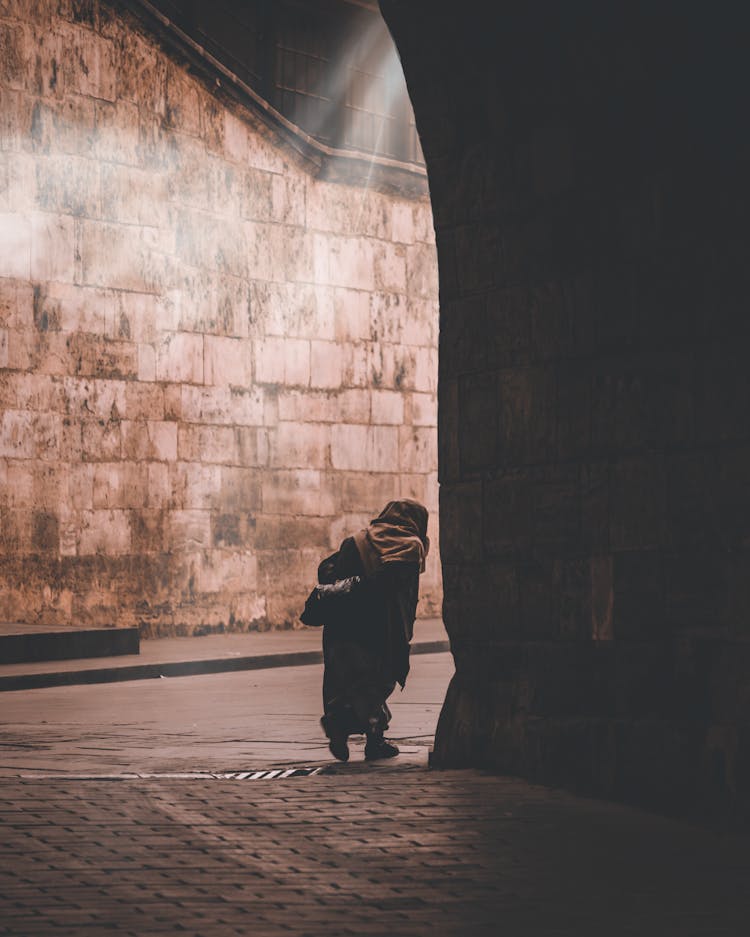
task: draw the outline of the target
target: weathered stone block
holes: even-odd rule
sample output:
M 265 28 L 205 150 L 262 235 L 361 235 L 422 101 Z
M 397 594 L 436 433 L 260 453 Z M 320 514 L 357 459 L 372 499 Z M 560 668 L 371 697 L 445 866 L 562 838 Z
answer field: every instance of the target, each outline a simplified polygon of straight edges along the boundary
M 264 396 L 258 388 L 246 389 L 242 387 L 221 388 L 217 387 L 205 388 L 181 385 L 181 401 L 180 418 L 186 422 L 195 423 L 213 423 L 252 426 L 262 425 L 264 421 Z
M 158 495 L 152 506 L 166 505 L 173 508 L 210 510 L 218 501 L 221 488 L 221 477 L 222 467 L 216 464 L 209 464 L 179 461 L 175 463 L 161 463 L 162 471 L 155 473 L 155 463 L 149 463 L 149 471 L 159 486 Z
M 386 292 L 403 294 L 407 292 L 406 258 L 406 251 L 402 246 L 382 241 L 375 256 L 375 281 L 378 288 Z
M 161 174 L 135 167 L 103 163 L 99 165 L 101 193 L 100 198 L 102 219 L 109 221 L 130 224 L 164 227 L 167 221 L 167 205 L 168 195 L 166 178 Z M 93 190 L 95 195 L 99 190 L 98 186 Z
M 59 518 L 54 514 L 37 511 L 33 516 L 32 540 L 31 545 L 34 550 L 43 553 L 56 555 L 59 547 Z
M 139 344 L 137 347 L 137 358 L 138 380 L 142 382 L 154 381 L 156 378 L 156 351 L 152 345 Z
M 122 454 L 124 459 L 134 459 L 148 461 L 177 461 L 178 426 L 174 422 L 160 421 L 122 421 Z
M 250 386 L 252 382 L 252 359 L 250 343 L 242 339 L 213 336 L 206 335 L 204 339 L 204 380 L 206 384 L 229 385 L 244 389 Z
M 347 470 L 392 471 L 398 464 L 398 428 L 386 426 L 333 425 L 332 429 L 331 442 L 331 463 L 333 468 Z
M 370 241 L 360 238 L 331 237 L 328 241 L 328 282 L 335 286 L 371 290 L 376 289 L 375 276 L 375 247 Z
M 613 633 L 618 640 L 661 640 L 665 635 L 665 591 L 663 561 L 660 551 L 637 550 L 614 554 L 613 561 Z
M 31 258 L 31 226 L 29 218 L 14 214 L 0 214 L 0 275 L 28 280 L 30 276 Z
M 530 540 L 538 551 L 566 556 L 575 552 L 580 542 L 581 521 L 579 475 L 576 466 L 562 466 L 537 472 L 530 484 L 530 514 L 525 523 L 530 532 Z
M 108 508 L 141 508 L 145 506 L 147 498 L 148 468 L 146 464 L 135 462 L 120 462 L 118 463 L 99 463 L 94 467 L 93 484 L 93 506 L 96 510 Z
M 247 161 L 250 148 L 250 139 L 245 123 L 228 110 L 224 110 L 224 153 L 228 159 L 241 164 Z
M 0 79 L 2 84 L 12 88 L 23 89 L 26 83 L 28 54 L 25 32 L 22 24 L 3 22 L 0 26 Z
M 131 537 L 132 551 L 138 555 L 162 553 L 165 549 L 166 542 L 165 533 L 165 515 L 164 511 L 143 510 L 131 511 Z
M 340 342 L 366 340 L 371 337 L 371 323 L 370 314 L 371 294 L 365 290 L 359 289 L 336 288 L 334 292 L 335 327 L 336 340 Z
M 326 388 L 335 389 L 340 387 L 342 383 L 342 349 L 336 342 L 311 341 L 309 346 L 310 362 L 310 386 L 316 388 Z
M 415 238 L 415 208 L 411 203 L 405 202 L 394 202 L 391 211 L 392 237 L 394 241 L 406 244 L 411 244 Z
M 164 114 L 166 104 L 166 82 L 167 64 L 158 54 L 156 49 L 151 46 L 137 33 L 123 28 L 119 23 L 116 31 L 117 45 L 120 55 L 116 76 L 117 81 L 116 96 L 119 104 L 125 100 L 156 114 Z
M 277 406 L 276 418 L 268 425 L 276 425 L 279 421 L 319 423 L 329 423 L 339 421 L 339 401 L 337 395 L 330 393 L 310 391 L 297 391 L 293 390 L 282 393 L 276 398 Z
M 272 176 L 272 213 L 274 220 L 289 225 L 293 225 L 304 229 L 306 225 L 306 188 L 304 179 L 288 173 L 281 174 L 275 173 Z
M 611 468 L 610 483 L 610 543 L 613 550 L 640 549 L 659 546 L 663 542 L 665 495 L 664 461 L 658 456 L 638 458 L 622 459 Z
M 385 473 L 335 472 L 329 476 L 330 485 L 338 487 L 337 495 L 340 499 L 340 509 L 349 514 L 369 513 L 373 518 L 391 500 L 399 495 L 399 476 Z
M 557 368 L 557 451 L 561 459 L 585 459 L 591 450 L 592 400 L 591 378 L 587 362 L 577 361 L 573 362 L 562 362 Z
M 394 345 L 380 342 L 371 342 L 366 344 L 366 359 L 365 384 L 370 384 L 376 387 L 393 387 L 396 383 L 397 372 L 396 350 Z M 415 374 L 416 368 L 410 370 L 410 376 Z M 415 384 L 408 385 L 404 379 L 403 386 L 415 386 Z
M 286 467 L 315 468 L 324 468 L 327 462 L 329 446 L 328 427 L 301 423 L 281 422 L 272 433 L 271 448 L 271 465 L 280 468 Z
M 195 136 L 199 135 L 201 127 L 200 118 L 200 94 L 197 83 L 190 77 L 184 74 L 178 66 L 171 63 L 167 67 L 166 84 L 166 100 L 165 119 L 168 126 L 183 133 L 190 134 Z
M 172 500 L 173 491 L 170 479 L 170 468 L 167 464 L 150 462 L 147 466 L 148 474 L 147 503 L 150 508 L 162 509 Z M 178 504 L 177 506 L 190 506 L 188 505 Z
M 81 223 L 81 274 L 84 285 L 105 286 L 120 289 L 147 292 L 155 292 L 164 285 L 164 258 L 159 252 L 158 234 L 152 229 L 134 226 L 115 225 L 86 220 Z
M 435 430 L 428 428 L 401 426 L 399 430 L 398 442 L 399 446 L 399 466 L 402 472 L 409 470 L 426 475 L 432 470 L 437 461 L 437 434 Z
M 676 633 L 696 635 L 715 635 L 726 632 L 728 620 L 727 596 L 728 590 L 728 572 L 726 559 L 721 551 L 710 548 L 688 548 L 686 543 L 681 549 L 664 557 L 664 586 L 667 626 Z
M 34 419 L 33 414 L 21 411 L 6 410 L 2 415 L 2 422 L 0 426 L 0 456 L 10 458 L 24 458 L 28 459 L 34 457 L 34 438 L 33 433 Z
M 220 473 L 220 487 L 218 492 L 216 506 L 223 511 L 232 511 L 243 510 L 257 512 L 261 507 L 261 475 L 257 470 L 241 467 L 232 467 L 222 466 Z
M 78 555 L 100 554 L 111 556 L 116 556 L 129 553 L 131 549 L 131 533 L 129 512 L 122 510 L 95 510 L 82 512 L 80 532 L 78 540 Z
M 300 559 L 300 545 L 304 545 L 305 549 L 323 551 L 327 548 L 329 540 L 329 523 L 327 519 L 310 516 L 297 517 L 265 515 L 257 519 L 256 544 L 259 551 L 274 550 L 283 550 L 287 555 L 285 561 L 294 563 Z M 268 570 L 271 574 L 271 589 L 273 582 L 279 582 L 280 576 L 274 576 L 272 570 Z
M 264 513 L 283 515 L 306 515 L 317 516 L 321 514 L 321 476 L 319 471 L 307 469 L 279 470 L 268 474 L 264 479 L 262 485 L 262 503 Z
M 556 437 L 556 384 L 554 375 L 550 369 L 525 369 L 500 370 L 498 378 L 498 457 L 501 465 L 521 464 L 546 460 L 554 454 Z
M 483 510 L 482 485 L 478 481 L 455 484 L 441 484 L 440 491 L 441 536 L 440 545 L 440 552 L 444 562 L 451 563 L 475 563 L 481 561 L 483 553 L 482 528 L 482 514 Z
M 371 419 L 374 424 L 382 424 L 401 425 L 404 421 L 404 396 L 396 391 L 382 390 L 373 390 L 371 396 Z M 432 461 L 431 467 L 435 465 L 435 460 Z
M 168 537 L 173 551 L 177 553 L 208 549 L 211 543 L 210 530 L 210 512 L 203 510 L 171 510 L 168 515 Z
M 464 474 L 494 465 L 496 461 L 498 440 L 497 425 L 498 381 L 495 373 L 480 373 L 466 376 L 458 382 L 458 414 L 459 454 L 461 469 Z
M 113 43 L 92 31 L 74 26 L 67 27 L 61 26 L 62 40 L 66 52 L 62 60 L 63 81 L 66 89 L 70 92 L 86 97 L 99 98 L 109 101 L 115 100 L 116 80 L 116 53 Z
M 418 296 L 433 299 L 437 297 L 437 285 L 434 278 L 435 250 L 431 244 L 415 243 L 406 248 L 406 276 L 410 292 Z
M 393 293 L 378 291 L 368 295 L 370 306 L 370 324 L 369 331 L 363 337 L 373 341 L 393 343 L 420 344 L 421 338 L 414 342 L 409 342 L 405 337 L 405 323 L 417 317 L 414 310 L 414 303 L 409 301 L 407 305 L 407 297 L 399 293 Z
M 349 389 L 341 392 L 338 396 L 339 409 L 341 422 L 357 424 L 369 422 L 371 413 L 371 395 L 369 391 L 364 389 Z
M 95 141 L 95 103 L 93 99 L 77 96 L 68 96 L 61 101 L 35 101 L 31 112 L 30 135 L 32 151 L 39 153 L 50 153 L 54 147 L 54 152 L 88 155 Z
M 435 348 L 417 347 L 414 351 L 414 359 L 415 365 L 414 370 L 413 389 L 420 392 L 436 393 L 437 389 L 437 381 L 438 369 L 437 352 Z M 395 386 L 400 388 L 401 384 L 398 379 L 398 371 L 394 377 Z
M 258 430 L 248 427 L 232 427 L 195 424 L 197 425 L 180 425 L 178 431 L 178 458 L 190 461 L 234 465 L 260 465 L 260 450 Z
M 60 156 L 38 157 L 36 163 L 35 206 L 42 211 L 95 218 L 99 215 L 100 197 L 99 166 L 95 160 L 80 158 L 72 155 Z
M 532 513 L 532 483 L 525 475 L 515 474 L 506 477 L 484 481 L 483 489 L 483 512 L 485 519 L 483 538 L 484 546 L 489 555 L 498 557 L 516 555 L 528 549 L 531 539 L 528 520 Z
M 147 165 L 151 169 L 156 168 L 151 164 L 156 161 L 150 149 L 147 133 L 150 124 L 146 122 L 137 105 L 119 99 L 115 104 L 96 100 L 95 107 L 95 127 L 91 132 L 91 144 L 98 158 L 109 163 L 131 166 Z M 103 176 L 105 171 L 105 165 L 100 165 Z M 102 196 L 106 196 L 106 191 L 102 186 Z M 144 207 L 143 212 L 147 212 L 148 208 Z
M 119 458 L 121 453 L 121 425 L 119 420 L 108 420 L 100 419 L 83 421 L 78 428 L 78 439 L 76 440 L 75 426 L 70 427 L 71 432 L 70 437 L 66 437 L 64 422 L 63 426 L 63 441 L 61 449 L 61 458 L 82 458 L 88 461 L 111 461 Z
M 297 340 L 289 341 L 279 338 L 267 338 L 254 344 L 254 355 L 255 377 L 258 382 L 274 384 L 301 384 L 306 387 L 309 383 L 309 343 Z
M 265 284 L 262 298 L 258 298 L 256 305 L 262 307 L 262 322 L 264 336 L 279 336 L 287 338 L 302 338 L 322 340 L 333 340 L 335 329 L 334 323 L 333 292 L 330 288 L 303 283 L 290 283 Z
M 204 361 L 203 351 L 204 347 L 204 336 L 185 333 L 167 333 L 161 339 L 156 348 L 156 370 L 157 380 L 201 384 L 205 373 L 203 369 Z
M 131 343 L 113 341 L 86 333 L 74 333 L 65 340 L 67 354 L 72 362 L 71 372 L 77 375 L 91 377 L 128 380 L 136 377 L 138 365 L 137 346 Z

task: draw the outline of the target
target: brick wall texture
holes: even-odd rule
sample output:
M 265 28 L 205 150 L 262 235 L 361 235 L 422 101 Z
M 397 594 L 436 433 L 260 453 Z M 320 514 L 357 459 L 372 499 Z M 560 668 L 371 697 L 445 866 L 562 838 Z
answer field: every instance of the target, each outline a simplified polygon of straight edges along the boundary
M 430 203 L 317 180 L 253 114 L 220 103 L 197 78 L 105 3 L 30 0 L 0 5 L 0 620 L 72 625 L 139 624 L 145 636 L 293 624 L 322 557 L 394 496 L 416 496 L 435 512 L 432 533 L 437 545 L 436 406 L 437 354 L 437 271 Z M 435 614 L 441 598 L 437 548 L 423 578 L 420 614 Z
M 401 55 L 428 167 L 440 270 L 439 452 L 444 614 L 458 667 L 437 729 L 437 763 L 487 765 L 599 795 L 626 798 L 668 810 L 750 811 L 750 346 L 748 238 L 750 136 L 743 93 L 750 81 L 739 13 L 707 18 L 689 4 L 502 3 L 494 5 L 380 1 Z

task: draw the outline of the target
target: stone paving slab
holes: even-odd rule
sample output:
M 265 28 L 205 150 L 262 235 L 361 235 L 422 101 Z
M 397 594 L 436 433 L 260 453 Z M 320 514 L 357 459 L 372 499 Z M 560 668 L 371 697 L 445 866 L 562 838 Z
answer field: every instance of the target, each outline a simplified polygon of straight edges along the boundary
M 115 682 L 272 668 L 322 663 L 321 630 L 316 628 L 294 630 L 212 635 L 197 637 L 155 639 L 141 642 L 141 653 L 93 659 L 84 658 L 62 661 L 33 662 L 0 665 L 0 691 L 22 690 L 58 686 Z M 416 622 L 411 654 L 433 653 L 449 651 L 449 642 L 441 619 L 421 619 Z

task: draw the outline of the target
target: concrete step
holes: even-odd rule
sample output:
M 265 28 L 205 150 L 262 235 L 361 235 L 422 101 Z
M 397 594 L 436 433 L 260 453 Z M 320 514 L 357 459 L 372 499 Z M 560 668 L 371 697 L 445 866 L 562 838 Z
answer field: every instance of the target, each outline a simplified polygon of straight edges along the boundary
M 41 662 L 138 654 L 141 648 L 138 628 L 84 628 L 62 629 L 58 626 L 0 623 L 0 665 Z
M 235 671 L 321 664 L 323 659 L 321 649 L 322 630 L 317 627 L 297 630 L 241 633 L 144 640 L 140 655 L 96 660 L 67 660 L 57 664 L 50 662 L 0 664 L 0 692 L 70 685 L 76 685 L 186 676 Z M 438 619 L 421 619 L 416 622 L 411 654 L 426 654 L 447 652 L 450 646 L 442 621 Z

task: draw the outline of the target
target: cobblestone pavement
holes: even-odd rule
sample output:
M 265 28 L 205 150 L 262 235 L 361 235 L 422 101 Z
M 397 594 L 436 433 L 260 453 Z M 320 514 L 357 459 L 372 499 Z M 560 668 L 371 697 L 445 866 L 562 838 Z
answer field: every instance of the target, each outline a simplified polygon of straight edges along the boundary
M 634 935 L 744 937 L 748 932 L 748 843 L 612 805 L 588 802 L 511 780 L 468 772 L 430 772 L 421 768 L 368 769 L 358 765 L 334 775 L 276 781 L 0 781 L 0 809 L 2 813 L 0 934 L 10 935 L 185 934 L 196 935 L 496 935 Z
M 388 763 L 364 764 L 358 743 L 348 764 L 331 766 L 317 728 L 318 668 L 4 694 L 1 732 L 4 777 L 0 778 L 0 936 L 88 937 L 105 934 L 154 935 L 334 935 L 574 937 L 746 937 L 750 932 L 749 839 L 726 835 L 616 805 L 592 801 L 476 771 L 427 771 L 423 758 L 451 666 L 447 654 L 416 659 L 406 692 L 394 702 L 394 735 L 406 739 L 407 755 Z M 324 764 L 334 773 L 271 780 L 179 779 L 176 772 L 249 769 L 274 765 Z M 72 774 L 121 774 L 127 770 L 167 775 L 130 780 L 74 779 Z

